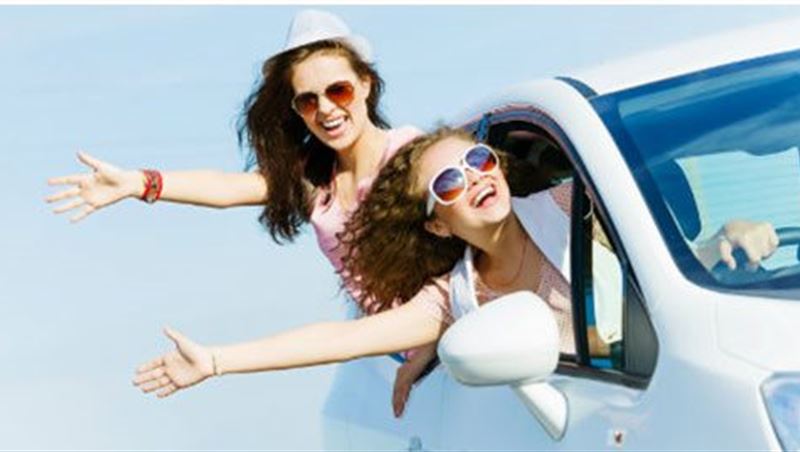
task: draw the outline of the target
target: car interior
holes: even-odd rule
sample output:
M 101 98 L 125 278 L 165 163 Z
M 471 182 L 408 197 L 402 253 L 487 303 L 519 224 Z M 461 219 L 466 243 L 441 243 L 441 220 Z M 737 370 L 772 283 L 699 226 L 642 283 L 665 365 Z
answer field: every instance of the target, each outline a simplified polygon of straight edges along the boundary
M 601 281 L 591 282 L 592 289 L 587 291 L 586 303 L 573 305 L 576 315 L 584 319 L 576 323 L 576 341 L 586 340 L 588 361 L 581 363 L 579 356 L 562 354 L 560 370 L 570 374 L 576 369 L 568 363 L 578 364 L 582 370 L 591 369 L 601 371 L 593 374 L 602 378 L 624 373 L 637 378 L 619 380 L 626 385 L 645 387 L 655 367 L 658 344 L 651 324 L 635 283 L 624 283 L 616 289 L 625 291 L 614 295 L 610 310 L 615 310 L 619 319 L 626 318 L 613 341 L 603 341 L 598 333 L 597 323 L 609 309 L 601 304 L 608 294 L 600 294 L 603 285 Z M 566 152 L 547 131 L 533 123 L 521 119 L 494 123 L 487 131 L 485 142 L 514 156 L 509 163 L 508 180 L 513 196 L 525 196 L 575 179 L 575 170 Z M 592 202 L 588 195 L 583 197 L 587 237 L 588 243 L 597 242 L 607 247 L 610 256 L 616 256 L 602 220 L 594 214 Z M 686 215 L 685 218 L 694 218 L 695 223 L 685 225 L 688 231 L 699 230 L 699 221 L 692 197 L 675 199 L 676 208 L 693 210 L 694 216 Z M 624 340 L 622 336 L 636 338 L 636 342 Z M 688 190 L 688 183 L 684 177 L 683 182 Z M 634 278 L 630 273 L 623 278 Z M 682 171 L 676 165 L 672 170 Z M 680 183 L 681 179 L 677 177 L 675 183 Z

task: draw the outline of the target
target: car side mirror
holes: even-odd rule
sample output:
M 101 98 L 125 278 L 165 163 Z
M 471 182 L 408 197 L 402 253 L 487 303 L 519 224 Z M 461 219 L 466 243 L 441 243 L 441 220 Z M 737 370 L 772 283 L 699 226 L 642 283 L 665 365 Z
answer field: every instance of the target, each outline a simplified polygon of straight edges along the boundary
M 566 428 L 567 416 L 567 401 L 562 393 L 544 380 L 555 371 L 559 359 L 560 337 L 556 320 L 549 306 L 536 295 L 528 291 L 522 291 L 503 296 L 462 317 L 445 332 L 438 345 L 438 353 L 441 360 L 453 377 L 462 384 L 473 386 L 510 385 L 528 409 L 554 439 L 561 439 Z

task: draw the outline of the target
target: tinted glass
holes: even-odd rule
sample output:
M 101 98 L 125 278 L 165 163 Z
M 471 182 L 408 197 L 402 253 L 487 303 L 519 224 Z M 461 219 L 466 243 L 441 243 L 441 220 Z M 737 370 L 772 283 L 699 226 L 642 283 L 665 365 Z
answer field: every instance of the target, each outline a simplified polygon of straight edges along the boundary
M 593 102 L 615 139 L 636 179 L 678 265 L 689 278 L 701 284 L 719 287 L 772 289 L 798 287 L 799 272 L 797 239 L 800 229 L 800 51 L 725 66 L 600 97 Z M 726 271 L 719 265 L 710 269 L 696 257 L 704 246 L 713 246 L 715 236 L 723 226 L 734 220 L 766 222 L 778 230 L 782 240 L 781 246 L 754 271 Z
M 488 172 L 494 169 L 497 163 L 494 154 L 487 148 L 483 146 L 476 146 L 469 151 L 465 156 L 465 160 L 468 166 L 482 172 Z
M 452 201 L 458 197 L 463 191 L 466 185 L 463 172 L 454 168 L 451 168 L 446 170 L 437 176 L 433 184 L 433 191 L 442 201 L 447 202 Z

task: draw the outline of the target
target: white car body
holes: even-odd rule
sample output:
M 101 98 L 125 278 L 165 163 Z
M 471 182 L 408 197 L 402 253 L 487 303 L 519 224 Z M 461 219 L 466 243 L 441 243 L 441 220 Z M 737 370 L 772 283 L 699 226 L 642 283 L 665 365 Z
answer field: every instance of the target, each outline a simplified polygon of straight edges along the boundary
M 771 376 L 800 374 L 800 290 L 787 291 L 779 298 L 705 287 L 687 279 L 671 253 L 644 196 L 611 132 L 590 101 L 594 97 L 646 86 L 667 79 L 800 49 L 800 21 L 794 20 L 687 43 L 583 71 L 569 77 L 579 83 L 557 79 L 538 80 L 515 86 L 476 105 L 453 123 L 476 129 L 486 112 L 497 118 L 531 110 L 555 123 L 571 145 L 595 200 L 600 203 L 634 277 L 642 304 L 657 341 L 654 371 L 640 381 L 597 377 L 597 373 L 558 370 L 546 379 L 568 399 L 567 426 L 560 439 L 549 435 L 508 387 L 467 387 L 455 381 L 441 365 L 414 388 L 404 417 L 395 420 L 391 412 L 391 390 L 398 364 L 387 357 L 359 360 L 340 366 L 323 417 L 330 449 L 400 449 L 404 450 L 545 449 L 782 449 L 761 388 Z M 794 428 L 800 429 L 800 399 L 794 398 L 795 409 Z M 585 86 L 595 91 L 588 97 L 575 88 Z

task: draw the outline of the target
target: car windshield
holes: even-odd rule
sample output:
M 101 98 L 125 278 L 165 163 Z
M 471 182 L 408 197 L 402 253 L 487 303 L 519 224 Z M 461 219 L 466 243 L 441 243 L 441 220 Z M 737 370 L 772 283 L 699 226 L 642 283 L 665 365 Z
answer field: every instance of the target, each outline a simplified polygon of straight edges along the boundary
M 688 278 L 701 285 L 729 289 L 779 291 L 800 286 L 800 267 L 797 244 L 800 237 L 800 64 L 800 50 L 728 65 L 598 97 L 592 101 L 621 150 L 680 269 Z M 746 255 L 736 252 L 740 265 L 736 271 L 726 270 L 724 265 L 704 266 L 698 256 L 708 246 L 719 248 L 719 231 L 728 223 L 740 220 L 770 223 L 778 232 L 781 246 L 758 266 L 747 265 Z

